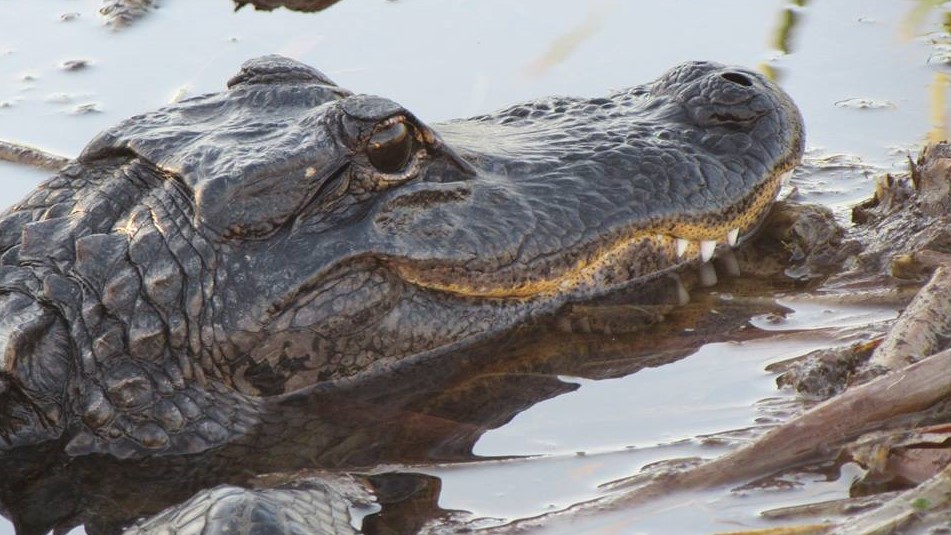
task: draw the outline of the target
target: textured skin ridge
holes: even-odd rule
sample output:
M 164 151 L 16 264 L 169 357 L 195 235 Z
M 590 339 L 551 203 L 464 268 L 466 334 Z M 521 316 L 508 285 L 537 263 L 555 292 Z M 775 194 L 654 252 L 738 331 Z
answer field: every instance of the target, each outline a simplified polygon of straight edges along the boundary
M 211 323 L 207 304 L 213 291 L 216 252 L 193 227 L 191 207 L 177 182 L 166 178 L 148 163 L 133 159 L 115 166 L 102 180 L 82 184 L 88 192 L 79 199 L 61 176 L 50 180 L 4 218 L 22 224 L 21 244 L 6 248 L 5 263 L 14 261 L 23 266 L 0 278 L 3 290 L 23 293 L 56 310 L 69 326 L 70 352 L 79 356 L 77 371 L 69 361 L 50 366 L 61 377 L 77 374 L 73 404 L 82 421 L 67 449 L 73 456 L 105 451 L 120 458 L 165 450 L 196 452 L 218 445 L 253 425 L 248 415 L 220 410 L 229 403 L 254 404 L 225 387 L 230 377 L 212 360 L 213 340 L 201 340 L 202 325 Z M 50 385 L 23 385 L 30 391 L 51 390 Z M 88 176 L 88 167 L 64 172 Z M 217 388 L 208 386 L 211 380 L 222 384 Z

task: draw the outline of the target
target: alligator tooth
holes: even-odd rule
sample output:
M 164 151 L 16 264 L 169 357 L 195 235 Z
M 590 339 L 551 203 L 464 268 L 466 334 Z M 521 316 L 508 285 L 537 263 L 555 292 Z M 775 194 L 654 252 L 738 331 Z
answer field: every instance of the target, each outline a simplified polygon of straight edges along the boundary
M 739 228 L 730 230 L 727 234 L 727 240 L 728 244 L 732 247 L 736 245 L 738 240 L 739 234 Z
M 677 256 L 682 258 L 686 251 L 688 245 L 688 241 L 684 239 L 678 238 L 675 240 Z
M 675 274 L 671 274 L 670 277 L 674 282 L 676 290 L 678 302 L 682 306 L 688 304 L 690 300 L 690 295 L 682 281 L 679 275 Z
M 781 175 L 780 180 L 781 184 L 786 184 L 792 175 L 793 174 L 793 170 L 791 170 L 786 172 Z
M 701 261 L 705 262 L 709 261 L 712 257 L 714 253 L 716 246 L 716 241 L 712 240 L 704 240 L 700 242 L 700 251 Z
M 590 334 L 592 331 L 589 320 L 585 317 L 582 317 L 577 320 L 575 325 L 577 328 L 578 332 L 586 334 Z
M 730 277 L 739 277 L 741 274 L 739 264 L 734 251 L 730 249 L 727 249 L 717 256 L 719 262 L 718 267 Z
M 705 263 L 700 266 L 698 270 L 698 276 L 700 283 L 703 287 L 709 287 L 717 284 L 718 280 L 716 270 L 713 265 L 709 263 Z

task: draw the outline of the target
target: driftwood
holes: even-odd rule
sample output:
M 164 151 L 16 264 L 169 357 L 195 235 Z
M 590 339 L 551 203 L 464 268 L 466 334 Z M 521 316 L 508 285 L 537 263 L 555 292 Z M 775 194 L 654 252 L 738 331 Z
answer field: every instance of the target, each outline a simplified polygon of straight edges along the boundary
M 951 296 L 951 277 L 946 266 L 938 268 L 928 284 L 920 290 L 903 314 L 899 317 L 885 341 L 875 350 L 869 362 L 870 366 L 891 370 L 920 360 L 933 353 L 951 330 L 951 307 L 947 306 L 948 297 Z

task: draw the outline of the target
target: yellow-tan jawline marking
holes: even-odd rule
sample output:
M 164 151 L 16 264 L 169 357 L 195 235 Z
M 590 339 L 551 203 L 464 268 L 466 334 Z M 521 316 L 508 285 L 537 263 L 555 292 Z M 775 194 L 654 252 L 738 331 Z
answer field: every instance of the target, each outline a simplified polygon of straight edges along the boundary
M 418 270 L 409 265 L 397 264 L 393 266 L 401 278 L 417 286 L 467 297 L 524 299 L 566 292 L 597 280 L 598 274 L 614 265 L 626 252 L 646 241 L 651 242 L 652 248 L 660 255 L 671 259 L 670 267 L 703 256 L 704 242 L 727 243 L 731 232 L 735 235 L 744 236 L 756 227 L 774 200 L 782 184 L 792 171 L 790 167 L 776 172 L 747 198 L 737 204 L 738 213 L 728 218 L 721 218 L 714 225 L 702 220 L 671 222 L 652 227 L 633 229 L 632 233 L 599 250 L 589 258 L 583 259 L 554 277 L 528 281 L 514 286 L 492 285 L 489 280 L 482 284 L 469 284 L 465 281 L 441 281 L 426 277 L 426 270 Z

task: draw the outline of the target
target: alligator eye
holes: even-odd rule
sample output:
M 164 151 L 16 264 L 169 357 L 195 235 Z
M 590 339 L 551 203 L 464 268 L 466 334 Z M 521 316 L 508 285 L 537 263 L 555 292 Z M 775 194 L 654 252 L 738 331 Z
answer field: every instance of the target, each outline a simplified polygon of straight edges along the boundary
M 395 122 L 380 130 L 371 136 L 366 147 L 366 154 L 371 164 L 380 171 L 386 173 L 395 173 L 401 171 L 409 162 L 414 152 L 415 142 L 412 127 L 403 122 Z

